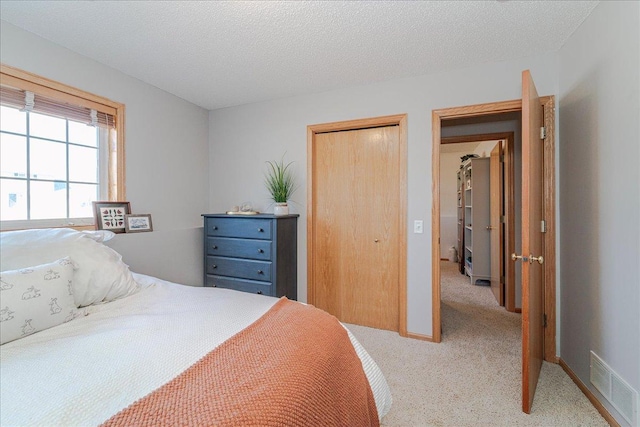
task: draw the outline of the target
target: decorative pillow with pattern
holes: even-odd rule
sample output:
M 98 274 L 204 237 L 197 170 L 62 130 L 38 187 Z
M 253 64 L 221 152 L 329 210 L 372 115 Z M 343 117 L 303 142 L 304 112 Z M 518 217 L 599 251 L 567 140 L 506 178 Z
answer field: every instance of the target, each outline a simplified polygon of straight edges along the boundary
M 74 263 L 68 256 L 53 262 L 37 266 L 2 272 L 0 274 L 0 345 L 18 339 L 74 319 L 78 313 L 73 294 Z

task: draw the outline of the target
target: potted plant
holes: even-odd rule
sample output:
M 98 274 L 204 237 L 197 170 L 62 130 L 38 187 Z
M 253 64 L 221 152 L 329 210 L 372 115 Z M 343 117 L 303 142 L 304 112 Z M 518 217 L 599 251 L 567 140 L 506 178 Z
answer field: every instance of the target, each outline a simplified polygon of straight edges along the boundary
M 273 161 L 267 161 L 268 167 L 265 178 L 265 182 L 272 199 L 275 203 L 274 212 L 275 215 L 286 215 L 289 213 L 288 204 L 287 204 L 290 197 L 295 190 L 293 176 L 290 167 L 293 162 L 289 162 L 285 166 L 283 157 L 279 162 Z

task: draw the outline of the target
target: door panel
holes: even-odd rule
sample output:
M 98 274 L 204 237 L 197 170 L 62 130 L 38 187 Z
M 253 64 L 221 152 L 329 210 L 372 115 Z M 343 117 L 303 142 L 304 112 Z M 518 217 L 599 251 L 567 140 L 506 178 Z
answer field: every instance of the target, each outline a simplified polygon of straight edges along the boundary
M 490 163 L 490 214 L 491 266 L 491 289 L 499 305 L 504 306 L 504 284 L 502 279 L 504 275 L 503 271 L 504 249 L 503 244 L 504 240 L 503 225 L 501 219 L 504 211 L 503 204 L 503 200 L 504 188 L 503 184 L 502 141 L 499 141 L 491 152 Z
M 315 304 L 344 322 L 397 331 L 398 327 L 399 234 L 398 197 L 400 185 L 399 168 L 400 154 L 398 125 L 376 128 L 324 133 L 316 135 L 315 150 L 315 202 L 314 207 L 315 235 L 314 262 Z
M 523 91 L 522 106 L 522 256 L 529 259 L 523 260 L 522 277 L 522 348 L 523 366 L 522 403 L 524 413 L 530 413 L 542 363 L 543 355 L 543 266 L 530 257 L 540 257 L 543 253 L 543 237 L 541 229 L 543 198 L 542 188 L 543 178 L 543 145 L 540 135 L 540 129 L 543 125 L 542 109 L 537 91 L 529 71 L 525 70 L 522 76 L 522 87 Z
M 315 165 L 314 178 L 317 182 L 314 191 L 315 202 L 314 207 L 315 211 L 314 215 L 316 224 L 314 228 L 314 253 L 321 254 L 315 257 L 314 264 L 314 276 L 313 280 L 315 285 L 314 298 L 315 305 L 340 319 L 342 314 L 341 288 L 335 284 L 340 283 L 340 274 L 344 268 L 343 246 L 337 244 L 349 230 L 344 220 L 346 215 L 345 211 L 349 206 L 346 192 L 338 191 L 343 185 L 343 171 L 349 170 L 348 148 L 330 133 L 317 135 L 316 152 L 314 156 Z

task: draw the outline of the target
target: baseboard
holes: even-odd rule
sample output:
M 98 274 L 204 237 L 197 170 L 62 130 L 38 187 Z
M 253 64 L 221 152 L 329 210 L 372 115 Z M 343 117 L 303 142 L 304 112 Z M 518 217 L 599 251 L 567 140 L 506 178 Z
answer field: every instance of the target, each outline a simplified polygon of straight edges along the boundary
M 620 425 L 602 403 L 597 399 L 593 393 L 578 377 L 571 369 L 562 358 L 559 358 L 558 363 L 569 376 L 598 411 L 605 419 L 611 427 L 620 427 Z
M 432 336 L 425 335 L 413 333 L 407 333 L 407 338 L 415 339 L 420 340 L 426 341 L 433 342 L 433 340 Z
M 516 313 L 520 313 L 520 314 L 522 313 L 522 309 L 517 307 L 514 309 L 515 314 Z

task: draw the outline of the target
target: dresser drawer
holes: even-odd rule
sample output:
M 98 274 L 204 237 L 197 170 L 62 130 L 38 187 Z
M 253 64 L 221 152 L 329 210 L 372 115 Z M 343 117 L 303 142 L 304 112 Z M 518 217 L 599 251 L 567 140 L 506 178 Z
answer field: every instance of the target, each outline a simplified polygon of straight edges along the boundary
M 272 221 L 268 219 L 248 218 L 207 218 L 206 225 L 206 232 L 208 236 L 234 237 L 239 238 L 261 239 L 268 240 L 272 239 L 272 232 L 271 227 Z
M 212 275 L 228 276 L 270 282 L 271 280 L 271 267 L 272 263 L 267 261 L 261 261 L 233 258 L 229 258 L 214 256 L 208 256 L 206 264 L 206 273 Z
M 271 246 L 272 242 L 268 240 L 239 239 L 218 237 L 207 237 L 207 255 L 222 256 L 253 259 L 264 260 L 271 260 Z
M 260 294 L 274 296 L 272 283 L 258 282 L 247 280 L 236 279 L 232 278 L 219 276 L 207 276 L 206 286 L 232 289 L 240 291 Z

